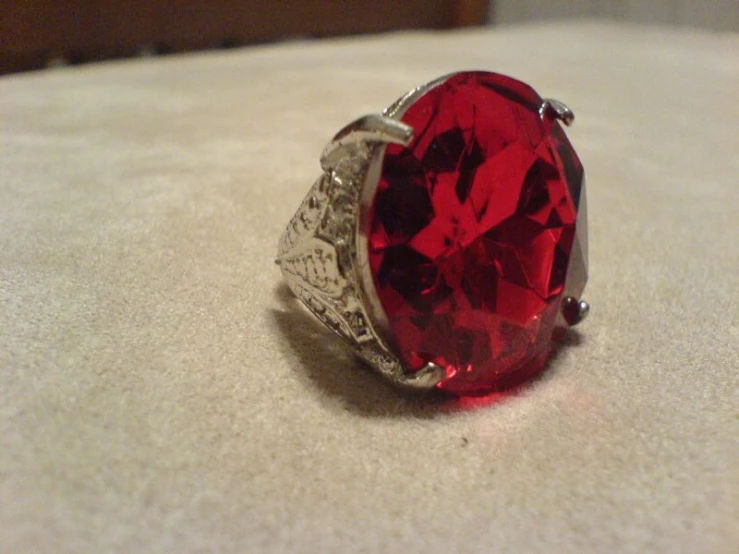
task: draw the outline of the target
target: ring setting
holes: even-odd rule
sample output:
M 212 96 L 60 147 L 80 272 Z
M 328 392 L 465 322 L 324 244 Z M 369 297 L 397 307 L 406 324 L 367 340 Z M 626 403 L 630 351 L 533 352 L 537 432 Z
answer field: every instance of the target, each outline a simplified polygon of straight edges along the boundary
M 348 342 L 360 357 L 397 386 L 418 389 L 438 389 L 457 395 L 483 394 L 515 385 L 542 371 L 557 336 L 569 326 L 579 323 L 590 310 L 581 297 L 587 278 L 587 226 L 583 167 L 562 128 L 573 123 L 575 114 L 561 101 L 541 98 L 530 86 L 509 77 L 489 72 L 471 71 L 448 75 L 408 92 L 383 112 L 357 119 L 337 133 L 320 156 L 323 170 L 280 239 L 277 262 L 291 290 L 319 320 Z

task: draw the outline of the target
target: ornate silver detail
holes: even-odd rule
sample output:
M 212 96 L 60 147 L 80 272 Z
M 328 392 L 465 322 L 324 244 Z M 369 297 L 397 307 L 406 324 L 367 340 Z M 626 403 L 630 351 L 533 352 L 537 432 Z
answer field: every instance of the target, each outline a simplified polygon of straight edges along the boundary
M 357 255 L 360 197 L 370 170 L 380 166 L 386 143 L 407 145 L 412 138 L 412 127 L 384 115 L 370 115 L 357 120 L 340 131 L 327 146 L 321 158 L 323 173 L 313 186 L 290 222 L 280 241 L 277 262 L 290 289 L 319 320 L 350 344 L 359 356 L 396 384 L 415 389 L 433 388 L 444 376 L 444 370 L 432 363 L 416 373 L 407 372 L 375 327 L 375 322 L 368 311 L 374 291 L 367 291 L 367 278 Z

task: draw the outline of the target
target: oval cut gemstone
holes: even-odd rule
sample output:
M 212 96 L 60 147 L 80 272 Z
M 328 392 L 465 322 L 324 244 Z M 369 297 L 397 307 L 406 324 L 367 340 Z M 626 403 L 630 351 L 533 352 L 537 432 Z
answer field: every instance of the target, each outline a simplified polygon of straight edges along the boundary
M 375 291 L 387 319 L 388 341 L 406 367 L 415 372 L 431 361 L 446 370 L 438 388 L 457 394 L 479 394 L 511 386 L 541 370 L 550 351 L 555 330 L 564 324 L 560 305 L 566 296 L 580 297 L 586 281 L 585 201 L 582 165 L 553 114 L 539 112 L 544 101 L 526 84 L 499 74 L 479 72 L 457 73 L 424 93 L 408 107 L 400 119 L 415 130 L 410 146 L 388 145 L 369 216 L 368 255 Z

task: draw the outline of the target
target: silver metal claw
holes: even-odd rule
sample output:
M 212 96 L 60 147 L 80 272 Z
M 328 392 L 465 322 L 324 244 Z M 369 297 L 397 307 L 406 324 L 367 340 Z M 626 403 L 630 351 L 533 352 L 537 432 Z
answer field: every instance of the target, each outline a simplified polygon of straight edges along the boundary
M 575 119 L 575 114 L 567 105 L 560 101 L 555 99 L 544 99 L 544 100 L 539 110 L 539 114 L 542 119 L 546 117 L 554 117 L 559 120 L 567 126 L 571 126 Z
M 406 373 L 396 381 L 400 385 L 409 389 L 424 390 L 429 390 L 436 386 L 445 376 L 445 372 L 443 368 L 433 363 L 429 363 L 421 370 L 414 373 Z
M 577 299 L 573 297 L 566 297 L 563 302 L 562 307 L 562 313 L 568 325 L 573 326 L 583 321 L 588 315 L 590 310 L 590 306 L 586 301 Z
M 346 148 L 360 144 L 376 142 L 398 144 L 406 146 L 410 143 L 413 137 L 413 128 L 403 122 L 378 114 L 372 114 L 360 118 L 351 123 L 338 132 L 324 150 L 321 156 L 321 165 L 324 170 L 328 171 L 333 168 L 346 152 Z

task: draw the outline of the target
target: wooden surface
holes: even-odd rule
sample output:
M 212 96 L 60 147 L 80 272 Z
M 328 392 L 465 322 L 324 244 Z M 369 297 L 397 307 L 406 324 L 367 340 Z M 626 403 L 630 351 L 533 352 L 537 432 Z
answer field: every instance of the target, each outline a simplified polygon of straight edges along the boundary
M 483 24 L 488 11 L 488 0 L 378 0 L 370 3 L 360 0 L 250 0 L 236 2 L 215 2 L 211 0 L 103 2 L 99 0 L 79 0 L 73 3 L 53 0 L 28 0 L 0 2 L 0 73 L 39 68 L 55 62 L 78 63 L 103 59 L 134 56 L 143 52 L 163 53 L 240 45 L 309 36 L 314 37 L 368 33 L 415 28 L 439 29 Z

